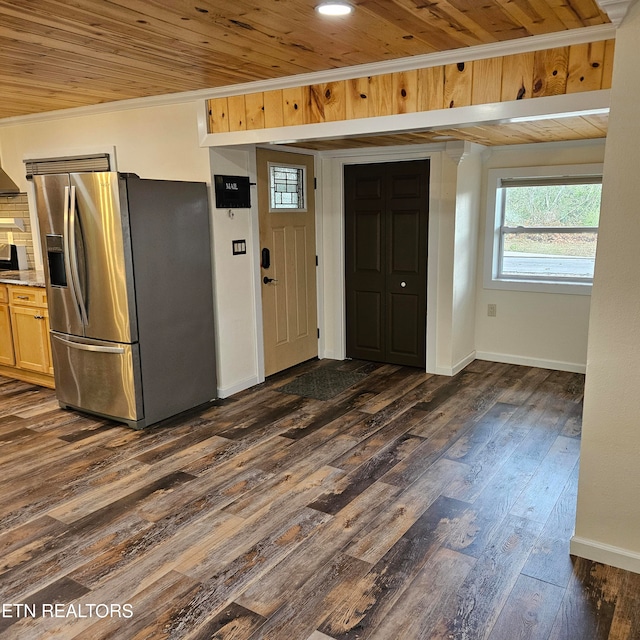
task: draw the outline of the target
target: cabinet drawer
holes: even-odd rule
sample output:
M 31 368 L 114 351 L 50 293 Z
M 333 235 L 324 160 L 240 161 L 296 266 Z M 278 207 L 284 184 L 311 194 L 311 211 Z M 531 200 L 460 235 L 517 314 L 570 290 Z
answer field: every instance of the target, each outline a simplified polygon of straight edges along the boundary
M 46 306 L 46 290 L 42 288 L 36 287 L 10 286 L 9 289 L 9 302 L 11 305 L 30 306 Z
M 9 298 L 8 297 L 8 293 L 6 285 L 0 285 L 0 303 L 8 303 Z

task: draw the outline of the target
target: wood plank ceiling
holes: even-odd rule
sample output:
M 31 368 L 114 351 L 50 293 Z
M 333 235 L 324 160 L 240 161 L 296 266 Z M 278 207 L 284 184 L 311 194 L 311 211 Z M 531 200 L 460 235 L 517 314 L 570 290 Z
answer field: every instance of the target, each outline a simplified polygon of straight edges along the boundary
M 463 140 L 488 146 L 605 138 L 607 133 L 608 115 L 578 116 L 568 118 L 544 120 L 514 124 L 501 124 L 405 133 L 370 136 L 362 136 L 295 142 L 287 145 L 297 147 L 320 151 L 420 144 L 457 140 Z
M 608 18 L 594 0 L 431 0 L 351 0 L 357 8 L 352 16 L 330 21 L 313 11 L 319 0 L 75 0 L 0 0 L 0 119 L 128 99 L 231 86 L 237 84 L 396 59 L 608 23 Z M 487 139 L 488 131 L 470 131 L 471 139 Z M 512 139 L 517 132 L 502 129 L 499 137 Z

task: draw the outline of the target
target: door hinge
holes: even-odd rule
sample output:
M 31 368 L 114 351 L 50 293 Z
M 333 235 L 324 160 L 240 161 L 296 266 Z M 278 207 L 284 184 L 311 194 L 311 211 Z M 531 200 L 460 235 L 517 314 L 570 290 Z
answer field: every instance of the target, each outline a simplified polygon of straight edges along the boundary
M 317 256 L 316 254 L 315 259 L 315 265 L 318 266 L 319 264 L 318 254 Z
M 317 337 L 319 340 L 320 336 L 320 330 L 321 329 L 317 328 Z
M 318 178 L 314 177 L 314 190 L 317 189 L 317 179 Z

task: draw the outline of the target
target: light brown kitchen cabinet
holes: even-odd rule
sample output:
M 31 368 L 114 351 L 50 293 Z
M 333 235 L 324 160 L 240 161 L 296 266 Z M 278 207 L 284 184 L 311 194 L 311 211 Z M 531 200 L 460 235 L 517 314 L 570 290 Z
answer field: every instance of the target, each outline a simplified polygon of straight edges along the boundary
M 0 333 L 3 345 L 0 352 L 0 374 L 53 388 L 53 373 L 46 292 L 45 288 L 13 285 L 5 285 L 5 294 L 8 304 L 0 304 Z M 2 315 L 2 306 L 8 307 L 8 318 Z M 5 353 L 5 344 L 11 344 L 11 355 L 7 346 Z M 1 356 L 7 356 L 6 360 Z
M 8 291 L 6 285 L 0 285 L 0 365 L 14 366 L 15 362 L 10 314 L 8 302 Z

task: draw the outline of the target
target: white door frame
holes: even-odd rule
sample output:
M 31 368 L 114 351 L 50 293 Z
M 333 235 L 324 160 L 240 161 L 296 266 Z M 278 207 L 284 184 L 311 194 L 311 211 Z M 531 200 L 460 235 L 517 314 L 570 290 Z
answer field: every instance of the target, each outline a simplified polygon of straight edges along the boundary
M 319 287 L 323 301 L 322 312 L 319 321 L 323 337 L 321 356 L 341 360 L 346 357 L 346 314 L 344 272 L 345 267 L 344 180 L 344 166 L 348 164 L 361 164 L 423 159 L 430 159 L 429 225 L 427 292 L 427 302 L 426 371 L 434 372 L 436 367 L 437 316 L 436 311 L 438 228 L 441 212 L 441 154 L 445 148 L 445 144 L 409 146 L 335 152 L 321 152 L 320 157 L 320 175 L 322 179 L 319 183 L 320 200 L 319 217 L 324 223 L 319 231 L 323 249 L 320 261 L 322 277 Z M 325 282 L 329 285 L 326 290 L 323 286 Z

